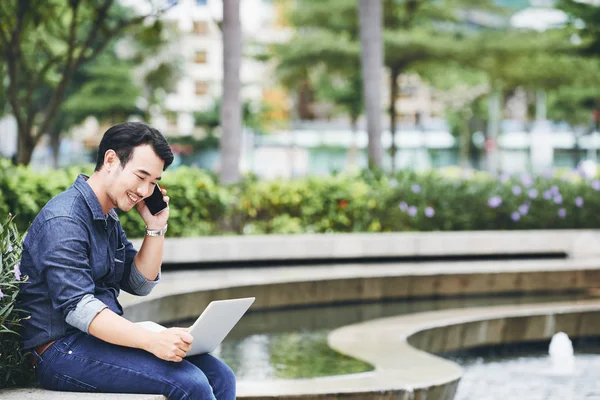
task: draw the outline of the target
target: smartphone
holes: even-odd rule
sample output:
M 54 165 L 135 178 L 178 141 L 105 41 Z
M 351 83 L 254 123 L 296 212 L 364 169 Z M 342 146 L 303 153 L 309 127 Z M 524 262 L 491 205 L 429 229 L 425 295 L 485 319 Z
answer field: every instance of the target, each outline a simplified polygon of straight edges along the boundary
M 154 189 L 152 195 L 144 199 L 144 201 L 152 215 L 156 215 L 168 207 L 168 205 L 163 199 L 163 195 L 161 189 L 157 183 Z

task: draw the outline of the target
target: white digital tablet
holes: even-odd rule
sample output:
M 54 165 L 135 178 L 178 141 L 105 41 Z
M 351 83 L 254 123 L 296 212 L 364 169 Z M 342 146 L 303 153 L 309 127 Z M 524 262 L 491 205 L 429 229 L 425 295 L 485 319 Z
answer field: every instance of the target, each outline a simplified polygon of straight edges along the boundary
M 220 344 L 241 318 L 255 300 L 254 296 L 249 298 L 244 298 L 212 301 L 206 308 L 190 328 L 189 332 L 194 338 L 190 351 L 188 351 L 186 356 L 190 356 L 213 352 Z M 160 331 L 168 328 L 150 321 L 136 323 L 152 331 Z

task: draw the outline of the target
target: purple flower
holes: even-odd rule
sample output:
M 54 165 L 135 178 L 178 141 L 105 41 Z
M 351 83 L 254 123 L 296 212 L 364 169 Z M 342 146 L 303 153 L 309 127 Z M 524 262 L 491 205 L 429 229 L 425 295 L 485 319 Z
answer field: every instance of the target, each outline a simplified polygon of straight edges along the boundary
M 412 217 L 416 215 L 417 213 L 417 208 L 414 206 L 410 206 L 408 209 L 408 215 Z
M 550 188 L 550 192 L 555 195 L 559 195 L 560 193 L 558 186 L 554 185 Z
M 563 197 L 559 194 L 554 197 L 554 202 L 557 204 L 562 204 L 563 200 Z
M 583 206 L 584 202 L 583 198 L 581 197 L 576 197 L 575 202 L 576 206 L 580 208 Z
M 393 188 L 397 187 L 398 183 L 398 181 L 394 178 L 393 178 L 389 180 L 389 186 Z
M 544 199 L 549 200 L 552 198 L 552 192 L 549 190 L 547 190 L 543 192 L 543 195 Z
M 557 213 L 557 214 L 560 218 L 564 218 L 565 217 L 567 213 L 565 208 L 560 208 Z
M 594 190 L 599 191 L 600 191 L 600 180 L 594 180 L 591 185 Z
M 530 187 L 533 183 L 533 181 L 530 175 L 526 174 L 523 174 L 521 178 L 521 181 L 524 187 Z
M 0 298 L 1 300 L 4 296 L 4 294 L 0 288 Z
M 538 195 L 538 190 L 534 188 L 530 190 L 529 190 L 528 194 L 529 198 L 536 199 Z
M 431 207 L 426 207 L 424 212 L 426 217 L 431 218 L 435 215 L 435 210 Z
M 520 186 L 518 185 L 516 185 L 512 187 L 512 193 L 516 196 L 520 195 L 522 192 L 522 190 Z
M 13 247 L 9 242 L 7 250 L 8 254 L 9 253 L 13 251 Z
M 499 207 L 502 203 L 502 200 L 500 196 L 494 196 L 488 199 L 488 206 L 491 208 L 495 208 Z
M 411 186 L 411 190 L 415 193 L 419 193 L 421 192 L 421 188 L 419 184 L 414 184 Z
M 511 219 L 515 222 L 520 220 L 521 216 L 521 214 L 520 213 L 515 211 L 511 215 Z
M 505 174 L 504 172 L 500 175 L 499 180 L 501 183 L 506 183 L 510 179 L 510 175 L 506 173 Z
M 14 272 L 15 278 L 17 281 L 21 280 L 21 272 L 19 266 L 20 265 L 15 265 L 13 272 Z
M 406 211 L 408 208 L 408 206 L 406 202 L 402 201 L 399 205 L 399 207 L 402 211 Z
M 520 214 L 522 215 L 526 215 L 528 214 L 529 206 L 526 204 L 521 204 L 518 209 Z

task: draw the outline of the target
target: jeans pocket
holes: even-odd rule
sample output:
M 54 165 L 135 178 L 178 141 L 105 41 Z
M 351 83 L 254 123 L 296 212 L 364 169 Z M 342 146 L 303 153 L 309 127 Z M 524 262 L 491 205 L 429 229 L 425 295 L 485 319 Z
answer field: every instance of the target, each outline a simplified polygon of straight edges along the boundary
M 57 355 L 57 351 L 56 350 L 55 345 L 51 345 L 51 346 L 47 348 L 45 352 L 40 356 L 38 356 L 42 359 L 38 361 L 35 367 L 36 375 L 39 382 L 45 380 L 46 371 Z
M 60 391 L 83 392 L 99 392 L 99 390 L 95 387 L 70 376 L 56 373 L 54 375 L 56 390 Z

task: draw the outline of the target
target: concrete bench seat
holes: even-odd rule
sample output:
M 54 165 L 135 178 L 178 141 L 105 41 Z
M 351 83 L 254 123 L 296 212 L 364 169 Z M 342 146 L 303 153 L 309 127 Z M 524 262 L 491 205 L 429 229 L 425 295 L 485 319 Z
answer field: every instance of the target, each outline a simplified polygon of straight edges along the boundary
M 159 395 L 129 394 L 84 393 L 86 394 L 74 392 L 59 392 L 46 390 L 38 388 L 22 388 L 22 389 L 0 390 L 0 399 L 5 400 L 82 400 L 82 398 L 92 400 L 162 400 L 166 400 L 165 396 Z

